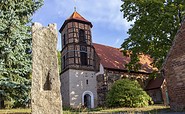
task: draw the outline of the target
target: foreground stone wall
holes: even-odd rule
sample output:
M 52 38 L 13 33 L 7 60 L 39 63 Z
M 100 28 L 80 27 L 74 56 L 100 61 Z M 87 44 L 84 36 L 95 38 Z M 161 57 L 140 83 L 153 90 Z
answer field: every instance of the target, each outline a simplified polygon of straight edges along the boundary
M 162 72 L 165 77 L 167 82 L 167 86 L 170 99 L 170 107 L 171 109 L 176 111 L 180 111 L 184 109 L 185 109 L 185 21 L 183 21 L 183 22 L 180 29 L 177 33 L 172 46 L 169 52 L 165 62 L 164 65 Z
M 58 70 L 58 64 L 56 46 L 57 48 L 57 33 L 56 26 L 55 24 L 51 24 L 50 23 L 48 27 L 43 27 L 42 25 L 38 23 L 34 23 L 32 27 L 32 45 L 33 43 L 32 54 L 33 54 L 32 61 L 33 61 L 32 65 L 33 70 L 32 71 L 32 84 L 31 93 L 32 101 L 31 99 L 32 107 L 32 114 L 61 114 L 61 109 L 62 109 L 61 105 L 60 90 L 60 84 Z

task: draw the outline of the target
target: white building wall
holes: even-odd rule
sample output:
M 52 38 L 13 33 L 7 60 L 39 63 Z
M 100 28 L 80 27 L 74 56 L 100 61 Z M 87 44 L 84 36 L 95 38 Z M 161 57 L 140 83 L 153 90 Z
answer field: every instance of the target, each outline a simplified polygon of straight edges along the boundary
M 89 93 L 87 92 L 92 92 L 93 96 L 94 107 L 91 108 L 93 108 L 97 106 L 97 85 L 96 76 L 94 71 L 90 71 L 76 70 L 70 69 L 68 70 L 69 74 L 69 86 L 70 102 L 70 106 L 74 108 L 77 108 L 82 106 L 83 105 L 82 100 L 84 99 L 82 99 L 84 92 L 87 93 L 85 92 Z M 88 79 L 88 83 L 87 85 L 87 81 Z
M 63 106 L 68 107 L 70 106 L 69 89 L 69 70 L 65 71 L 67 72 L 62 73 L 61 77 L 60 75 L 61 86 L 61 90 L 62 102 Z

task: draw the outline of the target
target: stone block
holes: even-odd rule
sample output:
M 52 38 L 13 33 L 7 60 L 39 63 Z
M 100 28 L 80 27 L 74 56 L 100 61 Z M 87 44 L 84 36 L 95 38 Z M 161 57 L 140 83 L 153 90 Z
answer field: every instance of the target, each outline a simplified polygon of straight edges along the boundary
M 61 114 L 62 112 L 60 88 L 58 65 L 57 50 L 56 51 L 57 43 L 57 33 L 56 24 L 51 24 L 50 23 L 48 27 L 43 27 L 42 25 L 38 23 L 34 23 L 32 26 L 32 56 L 32 81 L 31 94 L 32 114 Z

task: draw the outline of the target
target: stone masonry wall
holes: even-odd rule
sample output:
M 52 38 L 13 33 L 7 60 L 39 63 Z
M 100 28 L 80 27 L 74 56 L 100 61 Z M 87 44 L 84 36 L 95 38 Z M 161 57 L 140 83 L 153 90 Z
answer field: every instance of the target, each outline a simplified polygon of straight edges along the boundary
M 105 102 L 107 93 L 110 89 L 115 81 L 119 80 L 120 79 L 126 78 L 133 79 L 138 81 L 142 88 L 145 88 L 148 82 L 148 74 L 141 74 L 135 73 L 121 72 L 117 71 L 105 70 L 105 73 L 103 74 L 99 74 L 97 77 L 97 85 L 98 101 L 98 106 L 105 106 Z
M 56 26 L 55 24 L 51 24 L 50 23 L 48 27 L 43 27 L 42 25 L 38 23 L 34 23 L 32 26 L 32 45 L 33 43 L 32 52 L 32 56 L 33 54 L 32 61 L 33 61 L 32 66 L 32 84 L 31 93 L 32 101 L 31 99 L 32 107 L 32 114 L 61 114 L 61 109 L 62 109 L 61 105 L 60 90 L 60 85 L 58 67 L 57 53 L 56 49 L 57 45 L 57 33 Z
M 164 65 L 163 72 L 164 70 L 163 75 L 164 75 L 167 82 L 167 86 L 170 99 L 170 107 L 171 109 L 176 111 L 180 111 L 184 109 L 185 109 L 185 21 L 184 21 L 181 26 L 180 30 L 177 33 L 170 51 L 169 52 L 165 62 Z

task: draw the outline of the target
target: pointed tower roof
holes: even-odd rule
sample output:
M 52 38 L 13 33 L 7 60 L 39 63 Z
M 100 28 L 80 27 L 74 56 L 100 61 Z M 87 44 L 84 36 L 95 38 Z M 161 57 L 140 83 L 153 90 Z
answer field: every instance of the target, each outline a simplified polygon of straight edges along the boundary
M 83 17 L 77 12 L 76 11 L 74 12 L 73 13 L 67 20 L 69 20 L 74 19 L 83 21 L 88 22 L 90 22 Z
M 90 24 L 92 23 L 90 22 L 80 15 L 78 12 L 74 11 L 70 17 L 66 20 L 65 21 L 63 25 L 62 26 L 59 31 L 61 32 L 64 28 L 67 23 L 70 22 L 79 22 L 83 23 L 88 24 L 92 27 L 94 25 Z

